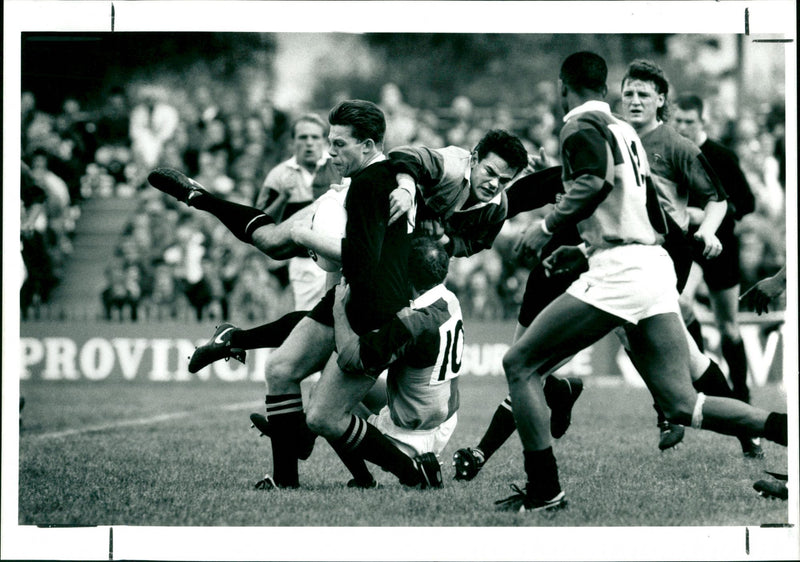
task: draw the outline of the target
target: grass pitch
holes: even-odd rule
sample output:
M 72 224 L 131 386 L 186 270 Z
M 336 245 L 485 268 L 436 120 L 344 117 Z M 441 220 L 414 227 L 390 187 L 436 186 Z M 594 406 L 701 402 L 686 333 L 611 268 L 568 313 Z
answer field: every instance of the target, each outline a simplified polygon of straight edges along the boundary
M 302 490 L 256 491 L 252 485 L 271 469 L 270 442 L 249 426 L 248 413 L 263 410 L 263 385 L 246 383 L 152 383 L 22 382 L 21 391 L 26 400 L 20 434 L 18 523 L 22 525 L 241 526 L 484 526 L 751 526 L 788 523 L 787 502 L 762 499 L 751 489 L 754 481 L 765 477 L 763 470 L 786 472 L 787 449 L 765 441 L 766 460 L 744 460 L 737 439 L 688 429 L 683 444 L 673 451 L 659 453 L 652 401 L 645 389 L 594 385 L 591 378 L 574 411 L 572 427 L 554 446 L 569 504 L 567 509 L 556 513 L 519 515 L 494 511 L 493 501 L 510 495 L 509 483 L 524 484 L 521 447 L 516 434 L 503 446 L 473 482 L 453 481 L 452 454 L 458 447 L 475 446 L 507 389 L 501 377 L 465 377 L 461 384 L 462 400 L 458 427 L 443 455 L 444 490 L 406 490 L 393 476 L 372 467 L 380 487 L 366 491 L 346 489 L 348 474 L 326 442 L 319 440 L 310 459 L 300 464 Z M 753 389 L 753 404 L 767 409 L 786 410 L 786 397 L 777 386 Z

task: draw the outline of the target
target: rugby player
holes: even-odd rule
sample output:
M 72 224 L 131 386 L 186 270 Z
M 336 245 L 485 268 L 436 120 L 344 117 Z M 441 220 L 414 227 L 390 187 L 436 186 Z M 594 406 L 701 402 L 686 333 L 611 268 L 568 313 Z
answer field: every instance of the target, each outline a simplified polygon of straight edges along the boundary
M 506 353 L 503 362 L 509 385 L 515 421 L 523 446 L 527 483 L 524 489 L 513 486 L 516 494 L 497 502 L 498 508 L 525 511 L 556 510 L 567 505 L 559 480 L 550 431 L 550 417 L 537 371 L 544 364 L 562 359 L 588 346 L 619 326 L 636 327 L 627 331 L 629 344 L 638 357 L 642 376 L 670 420 L 728 434 L 747 432 L 787 445 L 787 415 L 759 410 L 739 401 L 698 394 L 691 385 L 685 330 L 680 315 L 674 266 L 661 244 L 667 225 L 653 189 L 648 189 L 649 166 L 647 156 L 633 128 L 612 116 L 605 99 L 607 71 L 605 61 L 595 53 L 581 52 L 566 57 L 560 72 L 562 104 L 567 115 L 560 136 L 566 194 L 542 220 L 530 226 L 518 243 L 520 250 L 536 256 L 555 232 L 576 221 L 589 257 L 589 269 L 536 317 L 531 325 Z

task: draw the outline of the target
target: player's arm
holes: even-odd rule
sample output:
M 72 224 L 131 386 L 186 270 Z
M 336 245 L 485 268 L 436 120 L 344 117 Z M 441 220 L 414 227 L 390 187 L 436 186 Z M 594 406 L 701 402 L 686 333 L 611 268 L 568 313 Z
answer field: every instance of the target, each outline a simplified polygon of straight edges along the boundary
M 305 228 L 310 232 L 310 223 L 318 203 L 315 202 L 295 213 L 285 221 L 279 224 L 270 224 L 255 230 L 252 235 L 253 243 L 258 249 L 274 259 L 286 259 L 294 257 L 307 255 L 307 246 L 296 241 L 293 235 L 295 229 Z
M 396 317 L 382 327 L 359 337 L 353 330 L 346 315 L 345 306 L 349 297 L 349 287 L 345 284 L 341 284 L 336 287 L 333 311 L 334 321 L 334 332 L 338 356 L 337 361 L 342 370 L 348 372 L 361 372 L 373 376 L 377 376 L 400 355 L 402 349 L 413 340 L 413 336 L 400 317 L 410 309 L 402 309 Z
M 554 166 L 549 168 L 523 176 L 513 182 L 506 192 L 508 199 L 508 205 L 507 218 L 509 219 L 521 213 L 540 208 L 548 204 L 556 203 L 556 195 L 564 191 L 562 180 L 563 167 L 559 166 Z
M 482 207 L 474 212 L 480 213 L 480 220 L 476 221 L 466 232 L 449 232 L 446 225 L 444 229 L 445 236 L 442 240 L 449 255 L 453 257 L 468 257 L 491 247 L 502 228 L 506 218 L 505 204 Z
M 548 214 L 540 221 L 529 226 L 523 234 L 515 247 L 515 251 L 523 251 L 532 256 L 537 256 L 550 239 L 552 234 L 569 224 L 575 224 L 590 216 L 597 207 L 609 194 L 613 185 L 605 179 L 610 152 L 608 143 L 598 130 L 592 128 L 579 128 L 564 139 L 562 143 L 562 158 L 567 174 L 564 184 L 565 194 Z
M 754 308 L 759 315 L 769 311 L 769 302 L 781 295 L 786 289 L 786 266 L 784 265 L 774 276 L 768 277 L 758 282 L 745 292 L 739 299 L 743 303 L 747 306 Z
M 679 160 L 686 184 L 700 203 L 703 210 L 703 216 L 693 237 L 704 244 L 703 256 L 710 258 L 718 256 L 722 249 L 722 244 L 716 236 L 717 231 L 727 213 L 727 196 L 716 173 L 712 169 L 708 161 L 698 148 L 686 141 L 688 147 L 678 147 L 682 154 Z
M 444 175 L 444 163 L 441 155 L 425 147 L 415 147 L 405 146 L 396 148 L 389 152 L 388 157 L 395 172 L 398 189 L 392 192 L 390 196 L 390 224 L 409 210 L 413 203 L 418 187 L 425 199 L 425 194 L 431 194 Z M 447 209 L 433 209 L 437 214 L 442 214 Z

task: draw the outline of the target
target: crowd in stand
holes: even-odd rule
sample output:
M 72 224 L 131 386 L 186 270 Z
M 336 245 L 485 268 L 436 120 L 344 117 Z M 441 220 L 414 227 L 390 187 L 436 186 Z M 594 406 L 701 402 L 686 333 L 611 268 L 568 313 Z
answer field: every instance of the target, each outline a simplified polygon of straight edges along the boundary
M 114 244 L 114 257 L 106 269 L 106 287 L 99 297 L 105 317 L 113 320 L 162 319 L 230 320 L 244 324 L 268 321 L 291 309 L 285 263 L 274 261 L 237 240 L 211 216 L 193 211 L 147 186 L 146 174 L 158 165 L 181 169 L 217 195 L 250 205 L 268 171 L 287 156 L 288 132 L 292 116 L 263 99 L 253 104 L 221 84 L 193 87 L 190 94 L 155 85 L 112 89 L 102 107 L 85 111 L 74 97 L 65 99 L 59 114 L 49 114 L 38 109 L 34 92 L 22 93 L 22 254 L 25 268 L 20 300 L 23 317 L 39 304 L 47 302 L 54 287 L 62 280 L 64 264 L 72 252 L 71 241 L 83 200 L 95 197 L 136 197 L 137 209 Z M 734 121 L 716 119 L 710 131 L 735 150 L 756 198 L 756 211 L 740 222 L 743 289 L 783 266 L 785 258 L 785 122 L 780 105 L 757 111 L 747 110 Z M 409 143 L 430 146 L 458 145 L 470 149 L 489 128 L 503 128 L 520 135 L 530 152 L 544 148 L 552 163 L 557 165 L 560 116 L 552 83 L 537 85 L 538 102 L 518 112 L 504 106 L 477 109 L 467 97 L 457 96 L 449 107 L 438 110 L 418 109 L 407 105 L 398 87 L 389 83 L 382 89 L 379 102 L 387 117 L 386 149 Z M 452 263 L 449 282 L 461 300 L 466 316 L 488 320 L 516 318 L 527 274 L 511 252 L 516 235 L 532 217 L 525 213 L 507 223 L 491 250 Z

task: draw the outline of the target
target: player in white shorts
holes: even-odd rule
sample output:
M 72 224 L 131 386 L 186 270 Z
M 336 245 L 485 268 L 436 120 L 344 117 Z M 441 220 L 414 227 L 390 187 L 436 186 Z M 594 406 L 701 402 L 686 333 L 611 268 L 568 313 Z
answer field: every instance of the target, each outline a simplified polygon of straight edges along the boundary
M 541 366 L 569 356 L 588 346 L 619 326 L 636 327 L 627 331 L 631 346 L 642 360 L 638 367 L 652 394 L 671 421 L 728 434 L 747 432 L 787 445 L 787 414 L 769 413 L 728 398 L 707 397 L 694 391 L 689 371 L 688 348 L 679 311 L 674 269 L 661 245 L 667 225 L 650 178 L 647 156 L 633 128 L 613 116 L 605 99 L 607 71 L 605 61 L 595 53 L 581 52 L 568 56 L 560 71 L 562 104 L 567 115 L 560 135 L 565 195 L 543 219 L 527 228 L 517 247 L 536 257 L 555 231 L 576 223 L 589 255 L 589 269 L 537 316 L 504 356 L 503 364 L 509 386 L 514 416 L 523 447 L 527 484 L 524 490 L 511 486 L 518 493 L 497 502 L 499 508 L 523 511 L 556 510 L 567 504 L 560 484 L 550 430 L 550 414 L 537 372 Z

